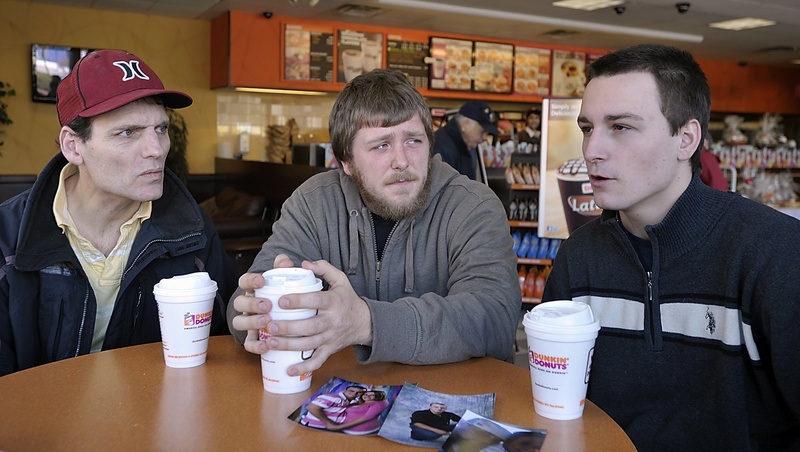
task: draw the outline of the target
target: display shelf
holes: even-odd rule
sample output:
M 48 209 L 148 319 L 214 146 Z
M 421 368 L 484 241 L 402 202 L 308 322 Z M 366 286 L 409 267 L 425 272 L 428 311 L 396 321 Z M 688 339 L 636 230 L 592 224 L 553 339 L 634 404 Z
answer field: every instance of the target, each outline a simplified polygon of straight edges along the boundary
M 511 191 L 512 190 L 525 190 L 532 191 L 539 190 L 540 186 L 537 184 L 521 184 L 513 183 L 515 184 L 510 184 Z
M 536 221 L 529 221 L 513 220 L 509 220 L 508 222 L 510 227 L 530 228 L 534 228 L 538 227 L 538 222 Z
M 517 258 L 518 264 L 539 265 L 552 265 L 553 262 L 552 259 L 547 259 L 527 258 Z

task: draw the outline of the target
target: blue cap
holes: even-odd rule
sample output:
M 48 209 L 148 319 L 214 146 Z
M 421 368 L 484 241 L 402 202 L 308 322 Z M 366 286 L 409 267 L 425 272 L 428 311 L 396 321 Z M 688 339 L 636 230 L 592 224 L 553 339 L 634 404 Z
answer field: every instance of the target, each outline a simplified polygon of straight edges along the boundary
M 469 101 L 461 106 L 458 114 L 476 121 L 481 125 L 486 132 L 496 136 L 499 134 L 498 127 L 492 122 L 492 111 L 488 104 L 482 101 Z

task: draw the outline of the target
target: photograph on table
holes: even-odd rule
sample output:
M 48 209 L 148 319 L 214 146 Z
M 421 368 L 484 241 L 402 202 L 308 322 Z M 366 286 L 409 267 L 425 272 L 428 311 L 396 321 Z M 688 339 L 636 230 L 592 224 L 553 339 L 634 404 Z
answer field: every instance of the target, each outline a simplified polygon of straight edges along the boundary
M 403 386 L 395 386 L 364 384 L 345 380 L 334 376 L 327 382 L 296 410 L 288 418 L 306 427 L 357 436 L 376 435 Z
M 495 452 L 537 452 L 541 449 L 548 431 L 544 429 L 532 429 L 496 421 L 467 410 L 458 423 L 450 436 L 441 447 L 441 452 L 462 452 L 466 451 Z
M 496 397 L 495 393 L 468 395 L 457 395 L 434 392 L 406 382 L 402 388 L 379 432 L 379 436 L 399 443 L 421 447 L 440 448 L 449 437 L 467 409 L 489 418 L 493 417 Z

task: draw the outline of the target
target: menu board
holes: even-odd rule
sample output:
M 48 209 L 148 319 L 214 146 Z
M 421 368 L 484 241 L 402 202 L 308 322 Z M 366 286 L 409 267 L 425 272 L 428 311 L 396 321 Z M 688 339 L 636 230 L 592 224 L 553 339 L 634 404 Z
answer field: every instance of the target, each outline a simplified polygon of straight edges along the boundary
M 429 71 L 428 66 L 424 61 L 429 53 L 429 44 L 425 43 L 402 41 L 400 37 L 387 35 L 386 64 L 387 69 L 399 70 L 405 74 L 413 85 L 418 88 L 427 88 Z
M 338 58 L 337 82 L 348 82 L 357 76 L 374 69 L 383 67 L 382 63 L 383 59 L 383 33 L 368 33 L 344 29 L 338 31 Z
M 514 54 L 514 45 L 482 42 L 475 42 L 474 65 L 474 91 L 481 92 L 510 93 L 512 89 L 512 65 Z
M 430 89 L 462 90 L 467 91 L 472 89 L 472 80 L 470 74 L 472 66 L 472 41 L 432 37 L 430 47 L 430 52 L 433 59 L 430 72 Z
M 537 48 L 516 46 L 515 51 L 514 82 L 514 93 L 545 96 L 549 96 L 550 92 L 551 51 L 547 49 L 541 49 Z
M 582 97 L 586 82 L 586 54 L 582 52 L 576 52 L 557 50 L 553 50 L 552 96 L 557 97 Z
M 284 38 L 284 80 L 333 81 L 333 34 L 328 30 L 317 29 L 296 25 L 286 25 Z

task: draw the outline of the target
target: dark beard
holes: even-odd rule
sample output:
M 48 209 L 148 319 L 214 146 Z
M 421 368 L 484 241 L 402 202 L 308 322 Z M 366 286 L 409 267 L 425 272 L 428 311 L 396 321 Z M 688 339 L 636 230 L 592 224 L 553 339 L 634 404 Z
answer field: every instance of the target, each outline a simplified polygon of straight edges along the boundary
M 411 203 L 402 206 L 392 205 L 379 198 L 367 190 L 360 173 L 357 168 L 353 167 L 351 176 L 357 187 L 361 197 L 367 207 L 375 214 L 383 218 L 393 221 L 399 221 L 405 219 L 414 217 L 421 212 L 426 206 L 431 186 L 431 174 L 432 160 L 429 159 L 426 179 L 419 193 Z

